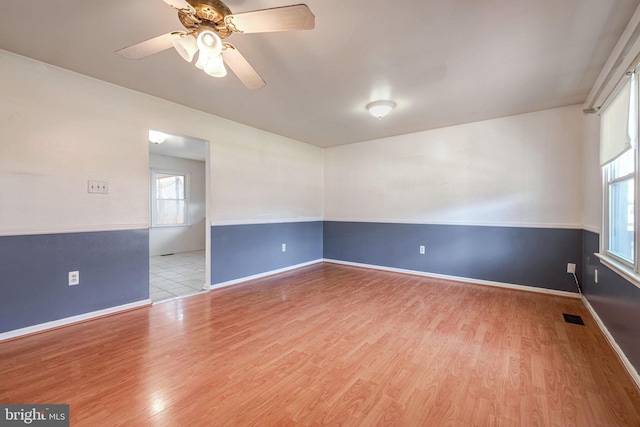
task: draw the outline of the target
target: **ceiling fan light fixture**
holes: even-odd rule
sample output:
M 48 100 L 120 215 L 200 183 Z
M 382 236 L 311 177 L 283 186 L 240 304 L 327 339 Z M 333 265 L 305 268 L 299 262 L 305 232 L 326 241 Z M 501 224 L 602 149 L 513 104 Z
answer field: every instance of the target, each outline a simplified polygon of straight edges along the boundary
M 204 53 L 208 56 L 215 56 L 220 54 L 223 47 L 222 42 L 219 36 L 213 31 L 208 29 L 204 29 L 198 33 L 197 40 L 197 46 L 200 50 L 201 54 Z
M 205 67 L 210 59 L 209 56 L 200 51 L 198 57 L 198 59 L 195 65 L 198 69 L 204 70 Z
M 213 77 L 225 77 L 227 74 L 226 68 L 225 68 L 222 56 L 220 55 L 214 57 L 209 57 L 206 64 L 204 68 L 205 73 Z
M 178 53 L 184 60 L 191 63 L 195 55 L 198 50 L 197 42 L 194 36 L 188 34 L 186 35 L 180 35 L 173 39 L 172 42 L 175 49 Z
M 372 116 L 381 119 L 387 115 L 396 105 L 393 101 L 385 100 L 379 100 L 370 103 L 366 105 L 366 108 Z

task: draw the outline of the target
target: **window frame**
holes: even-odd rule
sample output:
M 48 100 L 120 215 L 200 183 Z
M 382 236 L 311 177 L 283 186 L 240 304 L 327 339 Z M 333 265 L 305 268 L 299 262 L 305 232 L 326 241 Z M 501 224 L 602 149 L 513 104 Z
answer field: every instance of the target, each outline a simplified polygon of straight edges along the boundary
M 611 169 L 615 159 L 601 167 L 602 179 L 602 223 L 599 253 L 595 254 L 601 262 L 636 286 L 640 288 L 640 255 L 639 251 L 640 235 L 640 214 L 639 209 L 640 203 L 640 150 L 638 146 L 638 133 L 640 129 L 640 110 L 638 106 L 638 93 L 640 84 L 636 84 L 634 89 L 632 84 L 631 90 L 635 89 L 637 94 L 631 94 L 636 106 L 628 113 L 634 116 L 636 132 L 635 141 L 631 141 L 631 147 L 619 156 L 624 155 L 628 150 L 632 150 L 634 154 L 634 172 L 609 180 Z M 610 185 L 629 179 L 631 176 L 634 188 L 633 218 L 634 222 L 633 235 L 633 258 L 631 262 L 609 250 L 610 236 Z M 639 70 L 635 68 L 636 78 Z
M 191 220 L 189 207 L 190 203 L 190 177 L 191 173 L 187 171 L 180 171 L 155 168 L 151 168 L 150 173 L 151 194 L 150 201 L 150 220 L 151 228 L 185 227 L 191 227 Z M 180 224 L 157 224 L 157 214 L 158 216 L 157 207 L 157 175 L 164 175 L 184 176 L 184 199 L 165 199 L 168 200 L 184 200 L 185 207 L 184 210 L 184 214 L 185 222 Z
M 637 252 L 638 246 L 638 214 L 637 210 L 638 204 L 638 149 L 633 147 L 624 152 L 631 150 L 633 152 L 634 162 L 634 171 L 612 179 L 610 178 L 612 166 L 615 160 L 602 167 L 603 173 L 603 236 L 601 240 L 602 245 L 600 253 L 633 270 L 634 274 L 638 272 L 638 256 Z M 631 179 L 634 186 L 633 215 L 634 223 L 633 234 L 634 236 L 632 260 L 631 261 L 610 250 L 610 242 L 611 238 L 610 234 L 611 226 L 610 216 L 611 208 L 610 200 L 611 196 L 611 187 L 618 183 L 629 180 Z

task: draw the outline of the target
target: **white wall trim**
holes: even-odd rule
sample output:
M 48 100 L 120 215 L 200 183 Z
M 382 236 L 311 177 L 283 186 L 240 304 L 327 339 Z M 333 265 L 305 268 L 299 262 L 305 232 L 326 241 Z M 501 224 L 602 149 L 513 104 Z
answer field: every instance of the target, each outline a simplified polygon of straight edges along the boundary
M 149 228 L 149 223 L 136 223 L 136 224 L 88 225 L 72 225 L 64 226 L 66 225 L 51 226 L 44 228 L 0 228 L 0 237 L 5 236 L 34 235 L 51 234 L 77 233 L 111 231 L 121 231 L 147 229 Z
M 244 225 L 261 224 L 287 223 L 310 222 L 314 222 L 323 221 L 323 217 L 306 217 L 304 218 L 284 218 L 262 219 L 255 219 L 233 220 L 212 220 L 210 226 Z
M 601 228 L 599 227 L 587 225 L 583 225 L 582 228 L 584 230 L 589 231 L 596 234 L 601 234 Z
M 323 258 L 320 259 L 258 274 L 211 285 L 210 288 L 212 290 L 221 288 L 293 270 L 322 262 L 386 271 L 447 280 L 458 282 L 503 288 L 566 297 L 579 299 L 580 295 L 576 292 L 569 292 L 537 287 L 476 279 L 425 272 L 415 270 L 401 269 L 368 264 L 336 260 L 332 259 Z
M 151 299 L 146 299 L 105 309 L 82 314 L 61 319 L 1 333 L 0 334 L 0 342 L 6 340 L 49 330 L 106 316 L 142 307 L 151 305 Z
M 368 264 L 351 262 L 329 259 L 323 259 L 323 262 L 373 269 L 392 272 L 421 276 L 425 277 L 441 279 L 471 284 L 489 286 L 538 293 L 574 298 L 581 298 L 578 293 L 543 288 L 532 286 L 521 285 L 498 282 L 476 279 L 425 272 L 414 270 L 402 269 Z
M 594 254 L 600 261 L 604 265 L 624 279 L 633 285 L 640 288 L 640 273 L 637 273 L 631 268 L 618 261 L 608 254 L 594 253 Z
M 323 259 L 318 259 L 303 263 L 302 263 L 279 269 L 240 278 L 224 282 L 214 284 L 210 286 L 210 290 L 212 290 L 230 286 L 249 281 L 293 270 L 304 267 L 323 262 Z
M 296 218 L 263 220 L 259 219 L 211 221 L 210 226 L 265 224 L 329 221 L 340 222 L 383 223 L 406 224 L 433 225 L 489 226 L 496 227 L 546 228 L 559 229 L 582 229 L 600 234 L 600 228 L 586 225 L 568 224 L 545 224 L 523 223 L 492 223 L 453 221 L 428 221 L 406 220 L 347 218 L 329 218 L 313 217 L 311 218 Z M 0 228 L 0 237 L 7 236 L 53 234 L 128 230 L 149 229 L 150 225 L 146 223 L 138 223 L 136 224 L 122 224 L 87 226 L 53 226 L 45 228 Z
M 619 358 L 625 368 L 638 388 L 640 389 L 640 376 L 636 370 L 617 343 L 595 310 L 588 301 L 586 297 L 583 297 L 582 300 L 588 310 L 596 322 L 601 331 Z
M 583 225 L 579 224 L 544 223 L 518 223 L 514 222 L 492 223 L 484 222 L 462 221 L 442 221 L 434 220 L 424 221 L 418 220 L 396 219 L 364 218 L 325 218 L 324 221 L 343 222 L 374 223 L 412 224 L 425 225 L 446 225 L 469 226 L 505 227 L 524 228 L 540 228 L 563 229 L 583 229 Z

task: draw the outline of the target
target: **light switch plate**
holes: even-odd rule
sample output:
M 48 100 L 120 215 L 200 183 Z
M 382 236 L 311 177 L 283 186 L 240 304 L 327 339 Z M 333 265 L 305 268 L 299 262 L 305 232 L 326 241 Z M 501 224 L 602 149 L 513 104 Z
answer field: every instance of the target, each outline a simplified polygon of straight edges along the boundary
M 104 194 L 108 194 L 109 192 L 109 185 L 107 181 L 88 180 L 88 192 L 91 193 Z

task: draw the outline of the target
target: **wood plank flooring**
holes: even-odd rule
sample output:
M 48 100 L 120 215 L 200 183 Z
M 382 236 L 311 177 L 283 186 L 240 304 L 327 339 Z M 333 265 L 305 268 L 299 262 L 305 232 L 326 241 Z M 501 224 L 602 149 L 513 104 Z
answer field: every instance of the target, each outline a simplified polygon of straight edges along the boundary
M 375 426 L 640 426 L 640 394 L 580 300 L 451 282 L 324 263 L 237 286 L 0 343 L 0 403 L 70 403 L 71 426 L 291 426 Z M 580 314 L 586 326 L 565 323 L 561 313 Z

